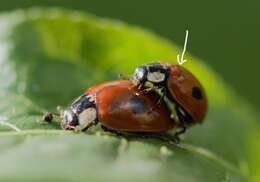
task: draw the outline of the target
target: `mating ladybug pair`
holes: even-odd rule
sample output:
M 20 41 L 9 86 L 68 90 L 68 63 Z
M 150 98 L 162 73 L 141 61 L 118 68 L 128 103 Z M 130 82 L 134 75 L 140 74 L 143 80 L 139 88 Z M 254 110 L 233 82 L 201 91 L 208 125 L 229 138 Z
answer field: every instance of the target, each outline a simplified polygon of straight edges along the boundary
M 62 128 L 68 130 L 86 130 L 91 126 L 100 123 L 103 129 L 114 132 L 121 133 L 127 132 L 134 133 L 163 134 L 171 129 L 176 128 L 180 131 L 176 132 L 176 136 L 186 131 L 186 128 L 194 124 L 202 122 L 207 112 L 207 100 L 204 89 L 196 77 L 180 65 L 161 62 L 162 63 L 146 64 L 142 65 L 136 69 L 132 79 L 128 80 L 122 80 L 107 82 L 96 86 L 89 89 L 69 106 L 64 112 L 62 118 Z M 175 112 L 173 115 L 166 103 L 165 98 L 174 103 L 175 107 Z

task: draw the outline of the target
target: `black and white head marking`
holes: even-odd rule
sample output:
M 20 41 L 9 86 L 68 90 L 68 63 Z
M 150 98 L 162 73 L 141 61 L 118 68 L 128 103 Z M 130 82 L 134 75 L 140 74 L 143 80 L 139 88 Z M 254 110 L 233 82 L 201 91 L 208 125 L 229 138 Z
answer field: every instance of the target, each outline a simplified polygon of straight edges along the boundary
M 78 117 L 79 125 L 83 128 L 87 127 L 89 124 L 93 124 L 96 123 L 97 119 L 97 112 L 95 107 L 90 107 L 84 110 L 84 111 L 80 113 Z
M 148 81 L 152 83 L 161 83 L 165 81 L 167 79 L 169 70 L 169 65 L 162 64 L 158 63 L 152 63 L 150 64 L 145 64 L 135 69 L 133 80 L 134 84 L 137 85 L 144 83 L 146 81 Z
M 151 64 L 147 64 L 147 71 L 148 69 L 147 77 L 147 81 L 149 81 L 153 83 L 160 83 L 164 82 L 167 78 L 168 72 L 168 66 L 167 66 L 163 64 L 158 63 L 155 63 Z
M 65 110 L 63 113 L 61 127 L 64 129 L 73 129 L 77 124 L 78 126 L 78 118 L 76 114 L 74 113 L 69 109 Z
M 68 109 L 64 111 L 62 124 L 64 129 L 78 126 L 83 129 L 83 128 L 89 126 L 87 125 L 93 124 L 97 122 L 97 112 L 95 103 L 95 95 L 91 94 L 87 95 L 82 95 L 72 103 L 72 104 Z
M 147 80 L 153 83 L 159 83 L 164 81 L 166 76 L 164 75 L 166 74 L 159 71 L 155 71 L 157 72 L 148 72 L 147 76 Z

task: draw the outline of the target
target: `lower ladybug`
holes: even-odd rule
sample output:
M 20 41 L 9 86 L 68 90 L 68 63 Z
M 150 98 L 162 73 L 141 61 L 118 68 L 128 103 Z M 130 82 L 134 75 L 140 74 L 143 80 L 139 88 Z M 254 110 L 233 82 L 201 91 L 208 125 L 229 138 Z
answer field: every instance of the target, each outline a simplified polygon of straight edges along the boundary
M 173 128 L 176 123 L 171 117 L 171 113 L 165 103 L 163 101 L 156 109 L 152 110 L 150 109 L 156 106 L 157 101 L 160 97 L 154 90 L 146 94 L 140 93 L 138 89 L 131 81 L 125 80 L 121 80 L 117 81 L 113 81 L 104 83 L 96 86 L 89 89 L 69 106 L 64 112 L 61 127 L 68 130 L 80 128 L 82 130 L 86 130 L 91 126 L 100 123 L 102 128 L 110 131 L 121 132 L 148 133 L 164 133 Z
M 134 75 L 132 79 L 133 83 L 140 89 L 144 90 L 147 92 L 156 89 L 160 89 L 162 93 L 162 97 L 157 101 L 159 106 L 165 95 L 169 100 L 174 102 L 176 106 L 176 111 L 179 121 L 182 126 L 182 130 L 178 133 L 184 133 L 187 127 L 194 124 L 202 122 L 205 117 L 207 110 L 207 98 L 204 89 L 201 84 L 195 76 L 189 71 L 182 66 L 176 64 L 172 64 L 165 62 L 159 62 L 161 63 L 144 64 L 135 69 Z M 148 82 L 153 85 L 148 89 L 142 87 Z

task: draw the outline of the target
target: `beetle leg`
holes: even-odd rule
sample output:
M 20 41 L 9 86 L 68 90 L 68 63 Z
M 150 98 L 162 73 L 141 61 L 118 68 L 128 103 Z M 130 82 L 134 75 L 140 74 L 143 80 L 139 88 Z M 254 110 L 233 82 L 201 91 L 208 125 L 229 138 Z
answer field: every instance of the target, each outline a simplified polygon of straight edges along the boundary
M 138 90 L 141 90 L 135 94 L 139 95 L 142 94 L 146 94 L 153 90 L 157 89 L 158 88 L 154 86 L 152 87 L 144 88 L 144 84 L 141 83 L 138 87 Z
M 153 86 L 142 90 L 143 94 L 144 92 L 145 94 L 150 92 L 151 91 L 156 91 L 158 89 L 162 89 L 163 87 L 155 85 L 153 85 Z
M 161 104 L 166 94 L 166 90 L 163 86 L 161 89 L 162 95 L 160 95 L 160 97 L 157 101 L 154 107 L 150 109 L 149 113 L 150 112 L 151 112 L 158 108 Z
M 145 83 L 140 83 L 138 86 L 138 90 L 143 90 L 144 84 Z
M 165 134 L 150 134 L 142 136 L 145 138 L 158 139 L 163 141 L 166 142 L 173 144 L 179 144 L 180 141 L 178 137 L 174 136 L 172 136 Z
M 111 129 L 108 128 L 102 125 L 101 124 L 101 128 L 106 132 L 110 132 L 115 134 L 119 136 L 123 136 L 123 134 L 121 132 Z
M 127 139 L 135 138 L 152 139 L 158 139 L 162 141 L 167 142 L 171 144 L 179 144 L 180 141 L 178 137 L 174 136 L 170 136 L 166 134 L 160 134 L 154 133 L 156 134 L 150 133 L 144 133 L 140 132 L 136 133 L 132 132 L 121 132 L 111 129 L 108 128 L 102 125 L 101 124 L 101 128 L 106 132 L 109 132 L 119 136 L 124 137 Z
M 139 134 L 139 135 L 137 133 L 137 136 L 139 136 L 143 138 L 146 139 L 158 139 L 162 141 L 167 142 L 171 144 L 175 144 L 175 145 L 180 143 L 180 142 L 179 138 L 175 136 L 171 136 L 166 134 L 159 134 L 155 133 L 157 134 L 141 134 L 143 135 Z
M 176 112 L 180 123 L 181 129 L 181 130 L 176 132 L 175 135 L 177 138 L 182 134 L 186 132 L 187 124 L 188 121 L 187 120 L 186 122 L 187 118 L 185 111 L 184 111 L 179 107 L 177 105 Z
M 154 87 L 150 87 L 145 89 L 144 89 L 140 92 L 146 94 L 155 89 Z
M 156 107 L 160 106 L 166 94 L 166 91 L 165 87 L 161 87 L 163 88 L 161 90 L 162 94 L 158 100 L 156 104 Z
M 161 135 L 160 138 L 161 139 L 166 142 L 170 143 L 171 144 L 175 144 L 175 145 L 180 143 L 180 138 L 177 136 L 176 135 L 172 136 L 165 134 L 163 135 Z
M 97 124 L 97 122 L 92 122 L 90 123 L 82 129 L 79 129 L 80 131 L 85 132 L 86 131 L 91 127 Z M 77 128 L 76 129 L 77 131 Z
M 184 133 L 186 132 L 186 126 L 183 125 L 180 131 L 177 131 L 174 135 L 175 138 L 179 141 L 180 140 L 179 136 Z

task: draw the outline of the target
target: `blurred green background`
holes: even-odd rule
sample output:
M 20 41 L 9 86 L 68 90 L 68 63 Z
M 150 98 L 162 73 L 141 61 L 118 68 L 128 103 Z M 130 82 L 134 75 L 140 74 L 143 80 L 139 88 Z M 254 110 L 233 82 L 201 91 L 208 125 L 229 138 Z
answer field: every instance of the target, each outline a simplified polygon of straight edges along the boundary
M 92 181 L 150 181 L 190 181 L 194 182 L 211 181 L 260 181 L 259 168 L 260 161 L 259 124 L 259 116 L 255 113 L 255 109 L 245 102 L 243 96 L 239 97 L 225 84 L 227 83 L 239 93 L 259 107 L 257 76 L 258 63 L 256 57 L 256 33 L 258 29 L 257 12 L 257 2 L 244 4 L 237 2 L 209 2 L 139 1 L 96 1 L 50 0 L 40 1 L 10 0 L 1 3 L 0 12 L 8 12 L 5 16 L 1 16 L 0 43 L 1 50 L 0 85 L 0 120 L 13 124 L 22 130 L 22 132 L 12 132 L 6 127 L 0 127 L 0 162 L 0 181 L 34 181 L 39 178 L 43 181 L 78 181 L 78 179 L 88 179 Z M 188 47 L 189 53 L 203 59 L 205 65 L 191 55 L 187 55 L 188 63 L 184 65 L 189 67 L 205 86 L 209 100 L 209 112 L 204 124 L 193 128 L 185 135 L 180 149 L 169 143 L 152 140 L 143 140 L 139 138 L 127 140 L 101 131 L 99 125 L 85 134 L 76 134 L 60 130 L 58 121 L 48 124 L 40 122 L 44 111 L 54 109 L 58 105 L 64 106 L 87 87 L 105 80 L 118 78 L 118 73 L 130 73 L 136 66 L 153 59 L 174 58 L 180 50 L 166 39 L 161 39 L 157 34 L 171 39 L 182 47 L 186 28 L 190 30 L 190 37 Z M 62 8 L 54 9 L 43 8 L 26 11 L 10 11 L 33 6 L 55 6 L 78 9 L 95 14 L 99 17 L 109 17 L 123 20 L 126 24 L 99 18 L 75 11 L 66 11 Z M 156 35 L 132 26 L 127 23 L 137 25 L 156 32 Z M 214 73 L 206 65 L 213 67 L 219 74 Z M 218 77 L 224 78 L 225 83 Z
M 194 55 L 203 59 L 207 64 L 212 66 L 238 93 L 260 108 L 260 98 L 257 94 L 260 92 L 259 75 L 258 47 L 260 40 L 259 31 L 260 33 L 260 14 L 259 10 L 260 6 L 260 1 L 254 0 L 247 1 L 237 0 L 232 0 L 226 1 L 222 0 L 214 1 L 201 0 L 193 1 L 181 1 L 165 0 L 161 1 L 143 0 L 135 1 L 111 0 L 107 1 L 103 0 L 44 0 L 40 1 L 24 0 L 11 0 L 7 1 L 2 1 L 0 7 L 1 11 L 34 6 L 60 6 L 68 8 L 85 10 L 100 16 L 110 17 L 123 20 L 131 24 L 140 25 L 152 30 L 161 35 L 170 38 L 180 46 L 183 46 L 184 33 L 186 29 L 190 29 L 190 36 L 188 46 L 188 51 Z

